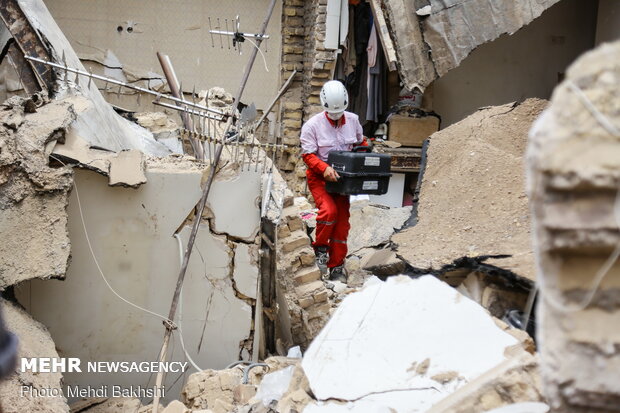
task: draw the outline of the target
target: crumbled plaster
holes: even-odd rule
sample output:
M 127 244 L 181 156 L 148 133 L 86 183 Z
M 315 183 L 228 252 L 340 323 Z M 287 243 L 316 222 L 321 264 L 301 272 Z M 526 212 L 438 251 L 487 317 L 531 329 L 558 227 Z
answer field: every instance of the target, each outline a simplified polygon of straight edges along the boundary
M 72 182 L 72 172 L 69 167 L 48 167 L 47 148 L 63 138 L 68 125 L 76 118 L 71 103 L 62 100 L 39 107 L 34 113 L 26 113 L 24 109 L 25 101 L 19 98 L 12 98 L 3 105 L 0 111 L 0 229 L 4 239 L 0 245 L 0 290 L 22 281 L 34 278 L 63 278 L 69 259 L 70 246 L 68 234 L 66 209 Z
M 109 170 L 109 186 L 123 186 L 136 187 L 142 184 L 146 183 L 146 177 L 144 173 L 145 166 L 143 153 L 137 150 L 124 150 L 116 154 L 116 156 L 110 159 Z

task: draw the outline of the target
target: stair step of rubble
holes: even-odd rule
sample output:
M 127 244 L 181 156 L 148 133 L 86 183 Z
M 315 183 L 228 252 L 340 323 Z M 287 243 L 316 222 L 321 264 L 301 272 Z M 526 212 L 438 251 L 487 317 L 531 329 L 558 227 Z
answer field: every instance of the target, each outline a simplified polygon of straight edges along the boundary
M 309 267 L 301 269 L 296 273 L 294 277 L 294 281 L 296 285 L 301 285 L 315 281 L 321 279 L 321 273 L 318 267 L 314 266 L 313 267 Z
M 301 247 L 309 245 L 309 239 L 306 234 L 302 231 L 295 231 L 289 236 L 282 240 L 282 252 L 288 253 L 297 249 Z
M 314 296 L 315 293 L 318 293 L 325 289 L 323 282 L 318 280 L 300 286 L 295 289 L 297 297 L 303 297 Z

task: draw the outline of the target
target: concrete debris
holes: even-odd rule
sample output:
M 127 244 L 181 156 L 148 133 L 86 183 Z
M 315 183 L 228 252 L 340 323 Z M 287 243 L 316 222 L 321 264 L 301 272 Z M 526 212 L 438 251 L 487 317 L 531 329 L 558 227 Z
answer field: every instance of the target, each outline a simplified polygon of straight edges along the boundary
M 525 352 L 521 353 L 504 361 L 497 366 L 468 383 L 429 409 L 426 413 L 467 413 L 479 411 L 486 411 L 519 402 L 538 402 L 543 400 L 537 357 Z M 524 412 L 530 413 L 534 410 L 525 410 Z
M 71 406 L 71 413 L 137 413 L 142 406 L 140 400 L 136 398 L 111 398 L 107 399 L 94 399 L 86 400 L 74 403 Z
M 126 150 L 118 153 L 110 159 L 109 168 L 109 186 L 121 186 L 136 187 L 142 184 L 146 183 L 145 168 L 145 162 L 143 153 L 137 150 Z
M 560 0 L 499 0 L 494 2 L 492 7 L 488 7 L 488 0 L 426 0 L 423 7 L 417 2 L 400 0 L 386 0 L 384 5 L 397 53 L 401 78 L 407 87 L 413 91 L 415 86 L 423 89 L 431 83 L 435 78 L 440 77 L 459 65 L 476 47 L 497 38 L 503 34 L 512 34 L 535 19 Z
M 48 166 L 49 148 L 64 137 L 66 129 L 75 118 L 71 103 L 61 101 L 45 104 L 32 113 L 25 111 L 29 101 L 15 97 L 6 102 L 0 110 L 0 230 L 4 239 L 0 245 L 0 290 L 28 279 L 39 278 L 64 278 L 69 259 L 70 244 L 68 235 L 66 209 L 72 182 L 72 172 L 70 168 Z
M 399 245 L 397 251 L 412 267 L 431 272 L 442 272 L 463 257 L 504 269 L 508 272 L 530 280 L 534 279 L 534 260 L 530 239 L 530 222 L 527 196 L 525 192 L 524 155 L 528 131 L 532 123 L 548 103 L 538 99 L 529 99 L 521 103 L 481 109 L 462 121 L 432 135 L 428 153 L 428 159 L 421 190 L 418 211 L 419 222 L 414 226 L 394 235 L 392 241 Z M 492 258 L 492 256 L 510 255 L 504 258 Z
M 395 230 L 400 229 L 411 215 L 411 207 L 391 208 L 370 204 L 366 201 L 356 202 L 351 205 L 351 215 L 350 220 L 351 228 L 348 239 L 349 255 L 365 247 L 373 247 L 387 243 Z
M 69 413 L 69 407 L 66 400 L 62 395 L 62 373 L 51 373 L 39 374 L 28 371 L 22 372 L 18 370 L 15 374 L 4 381 L 0 382 L 0 399 L 2 403 L 2 409 L 4 413 L 21 413 L 25 412 L 40 413 Z M 17 305 L 5 300 L 0 300 L 7 328 L 19 337 L 19 358 L 48 357 L 55 358 L 59 357 L 51 337 L 45 326 L 35 320 Z M 38 392 L 59 392 L 61 396 L 53 395 L 41 396 Z M 22 394 L 22 386 L 26 386 L 33 391 Z
M 362 290 L 347 297 L 308 349 L 301 363 L 317 401 L 340 400 L 349 403 L 338 410 L 331 410 L 335 403 L 314 403 L 308 411 L 375 411 L 422 412 L 473 380 L 507 360 L 512 352 L 521 347 L 518 340 L 498 327 L 484 309 L 434 277 L 426 276 L 416 279 L 401 276 L 388 278 L 386 282 L 372 282 Z M 377 352 L 387 348 L 391 350 Z
M 233 104 L 234 100 L 233 96 L 224 89 L 220 87 L 214 87 L 208 90 L 199 92 L 200 104 L 202 105 L 206 105 L 211 108 L 220 109 L 229 107 Z
M 382 249 L 380 250 L 374 250 L 362 258 L 360 264 L 361 268 L 378 276 L 385 276 L 401 274 L 405 270 L 406 264 L 396 256 L 396 253 L 388 249 Z
M 180 133 L 178 124 L 166 114 L 162 112 L 142 112 L 134 115 L 139 125 L 149 130 L 157 141 L 163 144 L 167 147 L 174 153 L 180 154 L 184 153 L 182 143 L 180 139 Z
M 257 390 L 255 397 L 262 402 L 264 406 L 268 406 L 271 402 L 280 400 L 289 387 L 293 377 L 295 366 L 290 366 L 281 370 L 266 374 Z
M 161 112 L 141 112 L 134 115 L 139 125 L 149 130 L 158 138 L 163 134 L 172 134 L 179 129 L 178 124 L 165 113 Z
M 620 311 L 618 296 L 619 267 L 616 254 L 620 239 L 617 192 L 620 185 L 620 145 L 618 140 L 620 77 L 618 61 L 620 41 L 603 45 L 581 57 L 568 69 L 566 79 L 555 89 L 549 107 L 533 126 L 528 151 L 528 180 L 534 218 L 535 241 L 539 263 L 538 279 L 540 288 L 538 333 L 541 345 L 541 368 L 546 396 L 554 412 L 601 412 L 616 411 L 620 405 L 620 382 L 617 378 L 620 367 L 620 336 L 616 326 Z
M 286 386 L 278 391 L 276 399 L 290 404 L 299 399 L 299 395 L 288 394 L 299 390 L 303 391 L 307 386 L 303 372 L 299 366 L 301 360 L 282 357 L 269 357 L 264 362 L 268 367 L 253 368 L 249 371 L 247 384 L 242 383 L 245 365 L 240 365 L 226 370 L 207 370 L 193 374 L 189 378 L 182 391 L 182 400 L 185 405 L 194 412 L 208 409 L 214 413 L 226 413 L 237 410 L 242 406 L 258 406 L 263 404 L 257 391 L 261 386 L 265 385 L 261 394 L 265 395 L 270 380 L 283 374 L 287 375 Z

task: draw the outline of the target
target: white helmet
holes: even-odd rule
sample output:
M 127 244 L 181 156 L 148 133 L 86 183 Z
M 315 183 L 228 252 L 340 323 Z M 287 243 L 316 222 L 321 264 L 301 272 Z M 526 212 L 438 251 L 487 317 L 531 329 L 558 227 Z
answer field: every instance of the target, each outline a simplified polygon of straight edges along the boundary
M 323 107 L 328 113 L 342 113 L 348 107 L 348 94 L 344 85 L 340 81 L 332 80 L 325 83 L 320 93 L 320 100 Z

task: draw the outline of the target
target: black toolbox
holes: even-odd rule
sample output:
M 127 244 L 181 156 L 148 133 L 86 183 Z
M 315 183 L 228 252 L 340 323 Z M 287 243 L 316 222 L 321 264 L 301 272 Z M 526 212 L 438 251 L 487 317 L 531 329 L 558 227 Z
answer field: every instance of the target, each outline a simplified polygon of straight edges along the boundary
M 354 195 L 365 194 L 382 195 L 387 193 L 391 174 L 390 170 L 391 160 L 391 156 L 387 154 L 371 153 L 369 147 L 360 146 L 353 149 L 353 151 L 333 151 L 329 153 L 327 163 L 341 176 L 337 182 L 326 182 L 326 190 L 331 193 L 336 193 L 346 195 Z

